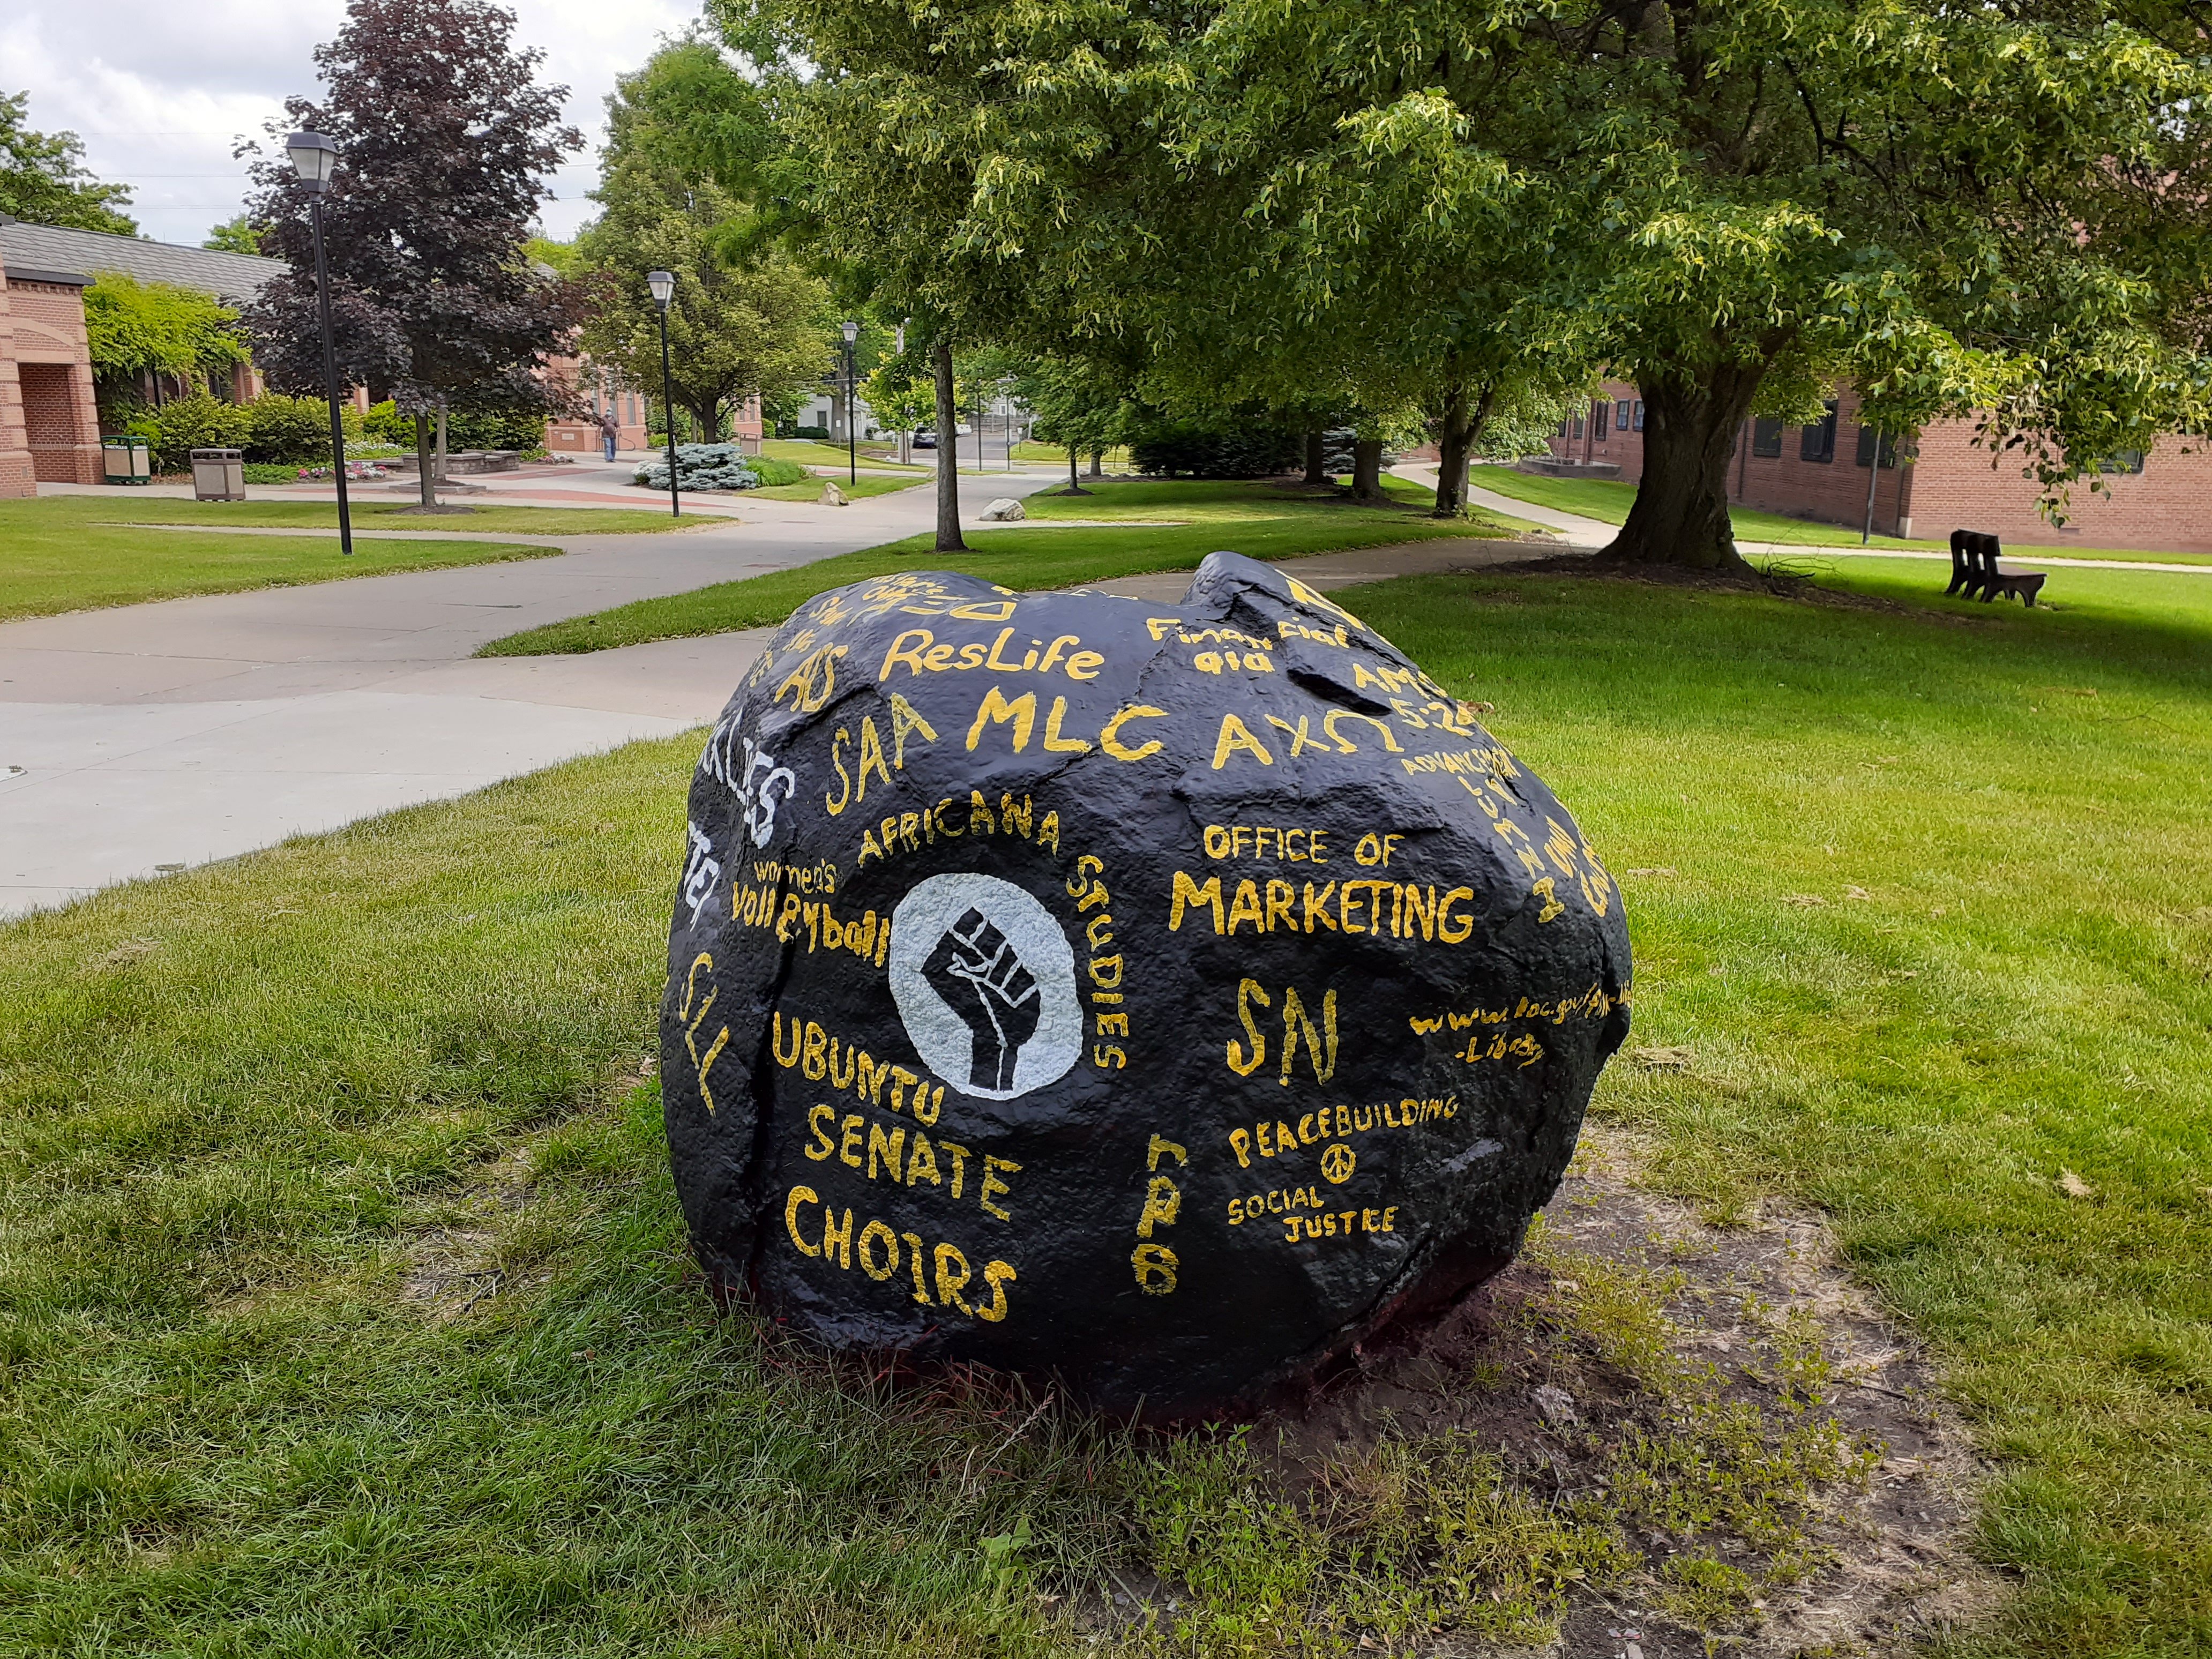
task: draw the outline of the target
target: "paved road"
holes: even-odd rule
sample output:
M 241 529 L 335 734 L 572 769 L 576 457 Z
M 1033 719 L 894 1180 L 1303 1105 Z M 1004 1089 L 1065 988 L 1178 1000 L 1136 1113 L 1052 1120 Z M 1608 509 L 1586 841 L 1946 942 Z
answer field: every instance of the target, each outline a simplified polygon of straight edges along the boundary
M 171 601 L 0 624 L 0 916 L 18 915 L 172 866 L 189 866 L 415 802 L 439 799 L 635 738 L 679 732 L 717 713 L 759 647 L 751 635 L 671 641 L 571 658 L 472 659 L 479 645 L 521 628 L 805 562 L 915 532 L 933 523 L 933 492 L 925 489 L 864 499 L 845 507 L 748 500 L 738 521 L 679 533 L 565 537 L 558 557 Z M 1053 481 L 1042 473 L 963 490 L 970 515 L 995 495 L 1021 495 Z

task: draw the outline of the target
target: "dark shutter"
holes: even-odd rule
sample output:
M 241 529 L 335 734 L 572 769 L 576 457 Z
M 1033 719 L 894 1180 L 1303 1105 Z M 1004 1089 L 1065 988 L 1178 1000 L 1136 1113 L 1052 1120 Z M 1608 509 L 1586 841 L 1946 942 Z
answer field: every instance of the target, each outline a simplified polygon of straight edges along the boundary
M 1838 403 L 1832 399 L 1825 404 L 1825 417 L 1819 422 L 1803 427 L 1801 444 L 1801 459 L 1808 462 L 1832 463 L 1834 458 L 1838 422 Z

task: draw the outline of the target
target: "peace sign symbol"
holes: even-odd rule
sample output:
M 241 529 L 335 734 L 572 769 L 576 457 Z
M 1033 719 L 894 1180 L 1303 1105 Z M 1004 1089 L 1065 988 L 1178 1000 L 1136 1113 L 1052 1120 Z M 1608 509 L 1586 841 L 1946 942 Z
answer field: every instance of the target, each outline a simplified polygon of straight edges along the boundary
M 1348 1179 L 1355 1170 L 1356 1156 L 1346 1144 L 1336 1143 L 1328 1147 L 1321 1157 L 1321 1171 L 1331 1183 L 1340 1184 Z

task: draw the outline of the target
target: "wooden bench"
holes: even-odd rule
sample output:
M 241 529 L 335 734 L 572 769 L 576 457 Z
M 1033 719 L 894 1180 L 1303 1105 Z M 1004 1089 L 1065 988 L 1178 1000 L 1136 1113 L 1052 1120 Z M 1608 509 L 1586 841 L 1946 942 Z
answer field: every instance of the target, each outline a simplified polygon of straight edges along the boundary
M 1954 529 L 1950 539 L 1953 574 L 1946 595 L 1960 594 L 1971 599 L 1978 594 L 1983 603 L 1991 602 L 1999 593 L 2020 599 L 2025 607 L 2033 608 L 2036 596 L 2048 579 L 2045 572 L 2003 569 L 1999 562 L 2001 545 L 1996 535 Z

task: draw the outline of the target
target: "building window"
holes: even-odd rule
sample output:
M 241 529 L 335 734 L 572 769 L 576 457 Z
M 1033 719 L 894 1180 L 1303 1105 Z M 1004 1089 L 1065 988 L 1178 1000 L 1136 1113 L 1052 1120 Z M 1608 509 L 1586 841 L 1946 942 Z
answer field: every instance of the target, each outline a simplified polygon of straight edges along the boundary
M 2144 471 L 2146 452 L 2137 449 L 2116 451 L 2096 462 L 2097 471 L 2109 475 L 2139 475 Z
M 1607 400 L 1597 400 L 1594 405 L 1593 427 L 1595 441 L 1601 443 L 1606 441 L 1611 428 L 1611 405 Z
M 1571 438 L 1579 440 L 1583 436 L 1584 416 L 1578 412 L 1572 416 Z
M 1854 464 L 1860 467 L 1868 467 L 1874 455 L 1876 428 L 1863 423 L 1859 426 Z M 1885 469 L 1893 469 L 1898 463 L 1893 439 L 1885 433 L 1880 439 L 1880 466 Z
M 1832 463 L 1834 458 L 1838 421 L 1838 403 L 1831 398 L 1825 404 L 1825 416 L 1820 422 L 1805 426 L 1802 429 L 1801 446 L 1801 459 L 1808 462 Z
M 1759 417 L 1754 421 L 1751 454 L 1757 458 L 1771 459 L 1778 458 L 1782 453 L 1784 422 L 1778 418 Z
M 1633 404 L 1632 425 L 1634 430 L 1640 432 L 1644 430 L 1645 426 L 1644 404 L 1642 400 L 1636 400 Z
M 1626 431 L 1630 429 L 1632 406 L 1630 400 L 1622 399 L 1615 406 L 1615 418 L 1617 430 Z

